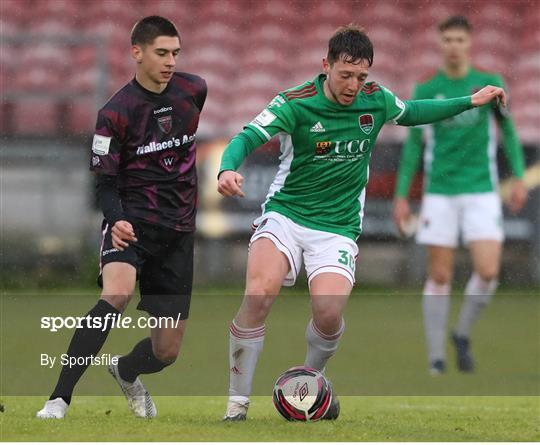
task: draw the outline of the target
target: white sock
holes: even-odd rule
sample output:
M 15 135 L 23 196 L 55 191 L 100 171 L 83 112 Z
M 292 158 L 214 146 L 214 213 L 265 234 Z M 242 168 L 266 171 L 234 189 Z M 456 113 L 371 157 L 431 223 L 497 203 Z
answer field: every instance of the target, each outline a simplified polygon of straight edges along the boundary
M 334 354 L 338 347 L 338 345 L 345 328 L 344 320 L 342 319 L 340 327 L 336 333 L 331 335 L 326 335 L 319 330 L 311 319 L 307 326 L 305 335 L 307 342 L 307 353 L 305 362 L 305 366 L 324 371 L 327 362 Z
M 446 344 L 446 328 L 450 304 L 450 284 L 439 285 L 429 278 L 425 284 L 423 295 L 423 305 L 424 327 L 427 345 L 429 361 L 431 363 L 436 360 L 445 360 Z
M 239 327 L 233 319 L 230 328 L 230 347 L 229 351 L 230 373 L 229 400 L 244 404 L 248 402 L 252 387 L 252 383 L 257 361 L 263 347 L 265 331 L 265 325 L 252 329 Z
M 456 336 L 469 338 L 473 326 L 478 319 L 485 308 L 490 302 L 498 284 L 496 279 L 485 281 L 476 272 L 473 273 L 466 286 L 465 291 L 465 296 L 457 323 L 455 329 Z

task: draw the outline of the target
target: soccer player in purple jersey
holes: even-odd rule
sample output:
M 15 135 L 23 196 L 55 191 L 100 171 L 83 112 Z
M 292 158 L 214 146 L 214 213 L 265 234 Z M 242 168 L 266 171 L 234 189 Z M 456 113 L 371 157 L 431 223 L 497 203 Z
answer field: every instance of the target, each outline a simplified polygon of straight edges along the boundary
M 158 372 L 176 360 L 181 345 L 190 306 L 193 270 L 193 250 L 197 193 L 197 177 L 195 167 L 196 144 L 195 135 L 207 92 L 205 81 L 196 75 L 174 71 L 181 45 L 178 31 L 173 23 L 163 17 L 151 16 L 138 21 L 131 34 L 132 56 L 137 64 L 135 78 L 116 93 L 99 112 L 92 147 L 91 168 L 97 175 L 97 199 L 104 216 L 98 281 L 103 290 L 97 304 L 88 312 L 86 319 L 93 321 L 75 331 L 67 352 L 69 357 L 86 358 L 96 356 L 104 343 L 112 325 L 108 320 L 118 318 L 129 302 L 138 278 L 141 298 L 138 308 L 155 317 L 172 317 L 166 325 L 151 329 L 150 336 L 138 342 L 128 355 L 114 357 L 108 369 L 122 389 L 134 414 L 139 417 L 155 417 L 157 413 L 155 404 L 137 376 Z M 41 418 L 64 418 L 75 386 L 88 365 L 66 366 L 62 368 L 56 388 L 42 410 L 36 414 Z M 101 322 L 99 329 L 92 328 Z

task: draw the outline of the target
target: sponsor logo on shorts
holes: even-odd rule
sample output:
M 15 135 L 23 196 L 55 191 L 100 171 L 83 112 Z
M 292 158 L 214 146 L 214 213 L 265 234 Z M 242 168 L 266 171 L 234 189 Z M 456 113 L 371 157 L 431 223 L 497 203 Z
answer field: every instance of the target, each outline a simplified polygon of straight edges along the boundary
M 92 166 L 96 167 L 97 166 L 100 164 L 100 160 L 99 156 L 93 156 L 92 159 Z
M 113 248 L 105 250 L 102 253 L 102 257 L 106 256 L 107 255 L 112 253 L 119 252 L 119 249 Z

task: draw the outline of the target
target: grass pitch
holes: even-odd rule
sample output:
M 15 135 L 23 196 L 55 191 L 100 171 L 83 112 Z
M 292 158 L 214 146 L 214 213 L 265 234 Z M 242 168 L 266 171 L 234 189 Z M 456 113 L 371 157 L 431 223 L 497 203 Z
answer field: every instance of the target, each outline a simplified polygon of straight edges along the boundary
M 540 401 L 538 397 L 341 397 L 342 414 L 338 420 L 312 423 L 290 423 L 280 418 L 274 409 L 270 397 L 254 397 L 248 420 L 242 423 L 225 423 L 221 421 L 226 401 L 226 397 L 155 397 L 159 416 L 153 420 L 137 419 L 132 416 L 123 397 L 99 397 L 83 396 L 75 398 L 66 418 L 61 420 L 41 420 L 33 417 L 45 400 L 41 397 L 8 397 L 3 400 L 4 412 L 0 414 L 1 441 L 254 441 L 540 441 Z
M 103 366 L 91 366 L 78 385 L 67 417 L 61 421 L 35 419 L 35 413 L 42 407 L 57 379 L 61 367 L 48 368 L 40 365 L 40 353 L 58 355 L 65 352 L 73 331 L 68 329 L 53 333 L 40 328 L 40 317 L 47 315 L 82 315 L 95 304 L 96 292 L 2 294 L 0 300 L 0 441 L 370 441 L 540 441 L 540 300 L 536 292 L 500 292 L 475 328 L 473 350 L 478 363 L 477 372 L 469 376 L 456 372 L 452 347 L 448 348 L 448 374 L 434 378 L 429 377 L 422 328 L 420 294 L 355 292 L 345 312 L 347 328 L 339 350 L 328 366 L 328 374 L 341 400 L 341 416 L 336 422 L 289 423 L 281 419 L 273 407 L 270 396 L 274 381 L 286 368 L 302 363 L 305 353 L 304 329 L 309 318 L 309 300 L 306 293 L 286 293 L 278 298 L 268 319 L 265 347 L 258 363 L 248 421 L 239 425 L 220 422 L 225 410 L 228 381 L 228 326 L 241 300 L 241 290 L 194 296 L 188 330 L 179 360 L 161 373 L 142 377 L 158 406 L 158 417 L 150 421 L 132 417 L 116 384 Z M 101 352 L 113 354 L 129 352 L 135 342 L 148 335 L 148 331 L 139 329 L 114 329 Z M 456 319 L 460 297 L 453 299 L 450 325 Z M 126 313 L 138 317 L 135 300 Z

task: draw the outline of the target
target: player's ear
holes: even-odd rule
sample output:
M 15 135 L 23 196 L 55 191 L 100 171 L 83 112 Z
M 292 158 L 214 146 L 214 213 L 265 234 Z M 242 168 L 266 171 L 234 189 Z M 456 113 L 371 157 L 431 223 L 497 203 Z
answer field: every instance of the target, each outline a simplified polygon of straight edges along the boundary
M 138 62 L 139 64 L 142 60 L 142 48 L 138 45 L 133 45 L 131 49 L 132 58 Z
M 322 62 L 323 70 L 324 74 L 328 74 L 330 67 L 330 65 L 327 59 L 325 58 L 323 58 Z

